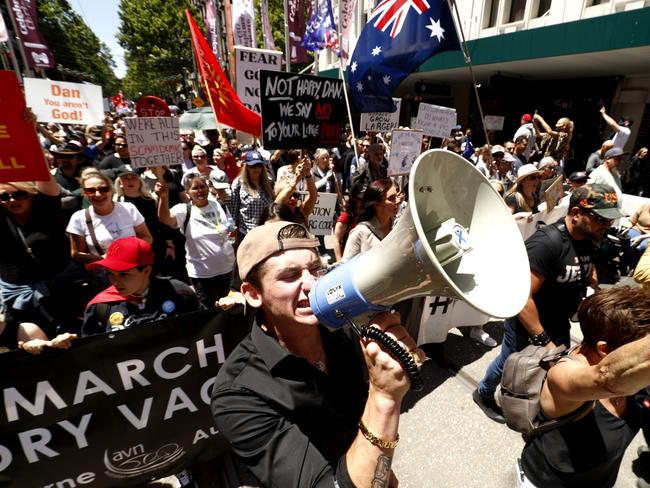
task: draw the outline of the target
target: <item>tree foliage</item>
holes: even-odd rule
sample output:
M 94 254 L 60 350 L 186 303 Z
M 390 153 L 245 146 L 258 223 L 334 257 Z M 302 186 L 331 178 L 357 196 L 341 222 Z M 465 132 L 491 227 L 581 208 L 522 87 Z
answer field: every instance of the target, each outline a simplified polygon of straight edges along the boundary
M 203 20 L 194 12 L 190 0 L 121 0 L 119 8 L 121 23 L 118 38 L 120 45 L 124 48 L 127 73 L 123 81 L 123 87 L 126 95 L 135 98 L 141 93 L 163 96 L 175 96 L 178 87 L 183 85 L 186 74 L 193 72 L 192 49 L 189 29 L 184 10 L 190 8 L 198 24 Z
M 47 71 L 48 77 L 54 79 L 77 82 L 85 80 L 102 86 L 105 95 L 109 96 L 117 91 L 119 82 L 113 71 L 115 64 L 109 49 L 92 31 L 78 14 L 72 8 L 67 0 L 37 0 L 38 23 L 39 28 L 53 54 L 55 60 L 60 67 Z

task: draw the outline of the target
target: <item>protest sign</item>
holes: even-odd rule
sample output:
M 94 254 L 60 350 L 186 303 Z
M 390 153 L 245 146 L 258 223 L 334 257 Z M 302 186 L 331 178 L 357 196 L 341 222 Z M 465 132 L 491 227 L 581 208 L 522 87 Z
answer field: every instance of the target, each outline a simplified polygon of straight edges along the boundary
M 3 400 L 0 410 L 0 479 L 15 487 L 58 486 L 139 486 L 152 479 L 177 473 L 195 462 L 208 461 L 225 449 L 225 443 L 214 426 L 210 408 L 210 393 L 216 374 L 228 355 L 248 332 L 249 327 L 232 325 L 249 323 L 241 317 L 242 307 L 234 311 L 206 310 L 112 333 L 76 339 L 69 350 L 48 349 L 38 356 L 19 351 L 0 354 L 0 367 L 15 374 L 1 374 L 0 384 Z
M 558 176 L 553 182 L 546 190 L 544 195 L 546 204 L 546 211 L 550 213 L 564 195 L 563 180 L 563 176 Z
M 181 164 L 182 158 L 179 130 L 179 119 L 175 117 L 133 117 L 125 119 L 125 133 L 128 144 L 131 164 L 134 168 Z
M 420 103 L 418 112 L 414 127 L 422 130 L 425 135 L 442 138 L 449 137 L 451 130 L 456 124 L 456 109 L 424 103 Z
M 410 173 L 411 168 L 416 158 L 420 155 L 423 135 L 422 131 L 400 130 L 393 130 L 392 133 L 390 158 L 389 159 L 388 176 Z
M 0 71 L 0 91 L 4 95 L 0 99 L 0 182 L 43 181 L 47 181 L 50 177 L 44 157 L 33 123 L 25 121 L 25 101 L 14 71 Z
M 259 74 L 260 70 L 279 71 L 282 66 L 282 52 L 249 48 L 241 46 L 235 46 L 236 64 L 237 94 L 244 105 L 248 108 L 260 114 L 261 114 L 260 81 Z
M 342 80 L 280 72 L 262 70 L 260 74 L 260 85 L 262 92 L 262 102 L 263 145 L 265 149 L 315 149 L 321 147 L 337 146 L 341 143 L 342 123 L 346 116 L 346 110 Z
M 313 235 L 322 236 L 331 234 L 333 230 L 336 215 L 335 210 L 337 199 L 337 193 L 320 193 L 319 191 L 317 201 L 312 213 L 309 218 L 309 230 Z
M 171 112 L 169 107 L 165 101 L 158 97 L 152 96 L 141 96 L 136 103 L 136 114 L 140 117 L 171 117 Z
M 503 130 L 504 120 L 505 116 L 486 115 L 484 118 L 484 126 L 486 130 Z
M 381 132 L 389 131 L 399 126 L 399 121 L 401 105 L 401 99 L 397 98 L 393 98 L 393 100 L 396 105 L 396 112 L 361 113 L 360 122 L 360 130 L 368 131 Z
M 102 90 L 101 86 L 57 81 L 45 79 L 24 78 L 25 97 L 28 104 L 35 113 L 39 122 L 71 123 L 85 125 L 96 125 L 103 124 L 104 115 Z

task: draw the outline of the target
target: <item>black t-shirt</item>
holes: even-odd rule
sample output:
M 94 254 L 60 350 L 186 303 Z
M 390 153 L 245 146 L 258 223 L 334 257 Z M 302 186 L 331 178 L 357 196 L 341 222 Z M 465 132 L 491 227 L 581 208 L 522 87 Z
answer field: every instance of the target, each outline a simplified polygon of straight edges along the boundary
M 540 487 L 569 488 L 598 487 L 605 488 L 614 487 L 620 464 L 626 449 L 640 428 L 640 402 L 631 396 L 627 398 L 626 419 L 617 417 L 607 410 L 602 403 L 597 402 L 593 410 L 581 419 L 576 420 L 542 435 L 527 443 L 522 453 L 522 466 L 526 475 L 534 485 Z M 543 422 L 549 420 L 541 412 L 538 419 Z
M 130 164 L 131 160 L 128 158 L 118 158 L 115 154 L 111 154 L 100 161 L 97 166 L 99 170 L 114 169 L 119 168 L 124 165 Z
M 590 239 L 578 240 L 572 239 L 567 230 L 563 219 L 555 223 L 540 228 L 525 242 L 531 270 L 544 277 L 544 281 L 537 293 L 533 295 L 541 323 L 552 339 L 567 333 L 569 326 L 569 320 L 575 312 L 585 292 L 593 270 L 592 257 L 595 247 Z M 518 322 L 519 331 L 525 330 Z
M 61 203 L 61 198 L 39 194 L 35 195 L 32 205 L 32 212 L 26 223 L 21 226 L 4 210 L 0 210 L 0 278 L 10 283 L 23 285 L 49 280 L 64 269 L 70 263 L 70 245 L 64 231 L 65 225 L 62 214 Z M 35 258 L 30 256 L 20 236 L 20 231 Z M 8 219 L 11 219 L 12 227 Z
M 133 303 L 127 302 L 124 298 L 90 305 L 86 310 L 81 330 L 82 336 L 86 336 L 119 330 L 153 322 L 159 320 L 200 310 L 204 308 L 199 302 L 196 296 L 189 286 L 177 280 L 154 277 L 151 281 L 143 309 Z
M 345 454 L 358 432 L 357 426 L 365 405 L 368 390 L 363 376 L 364 364 L 358 349 L 342 330 L 331 332 L 321 327 L 321 335 L 328 362 L 328 374 L 324 374 L 305 360 L 288 352 L 272 337 L 264 333 L 259 326 L 254 325 L 250 335 L 236 347 L 218 373 L 212 396 L 212 411 L 218 428 L 236 453 L 264 486 L 333 487 L 335 478 L 341 488 L 351 486 L 344 461 Z

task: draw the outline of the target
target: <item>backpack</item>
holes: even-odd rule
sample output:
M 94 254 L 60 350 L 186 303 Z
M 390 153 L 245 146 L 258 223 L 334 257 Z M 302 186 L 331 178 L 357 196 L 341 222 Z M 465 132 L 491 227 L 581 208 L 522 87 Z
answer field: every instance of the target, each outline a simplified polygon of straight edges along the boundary
M 578 409 L 558 419 L 553 419 L 540 423 L 537 419 L 540 409 L 540 400 L 542 387 L 549 369 L 564 357 L 570 358 L 564 345 L 551 349 L 541 346 L 529 345 L 521 351 L 513 353 L 508 357 L 504 365 L 500 386 L 497 391 L 497 400 L 501 407 L 508 427 L 523 434 L 523 438 L 527 442 L 542 434 L 550 431 L 574 420 L 592 407 L 595 402 L 586 402 Z

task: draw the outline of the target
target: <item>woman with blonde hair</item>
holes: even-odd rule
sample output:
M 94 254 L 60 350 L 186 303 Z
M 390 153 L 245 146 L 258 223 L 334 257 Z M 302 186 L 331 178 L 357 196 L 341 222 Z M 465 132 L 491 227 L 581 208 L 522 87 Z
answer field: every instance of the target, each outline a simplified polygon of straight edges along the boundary
M 70 236 L 70 248 L 72 258 L 83 264 L 88 264 L 101 259 L 112 242 L 116 239 L 132 236 L 136 236 L 151 244 L 153 240 L 143 216 L 132 203 L 113 201 L 112 180 L 100 172 L 87 172 L 80 178 L 81 190 L 90 203 L 89 208 L 75 212 L 72 216 L 66 230 Z
M 524 165 L 519 168 L 516 181 L 512 188 L 505 194 L 504 199 L 512 214 L 517 214 L 523 212 L 537 213 L 539 204 L 538 189 L 540 183 L 542 171 L 536 169 L 534 165 L 529 163 Z
M 238 231 L 236 243 L 239 243 L 248 232 L 260 224 L 260 220 L 267 212 L 274 199 L 273 189 L 261 155 L 257 150 L 247 151 L 244 160 L 244 164 L 237 179 L 233 182 L 229 208 Z

